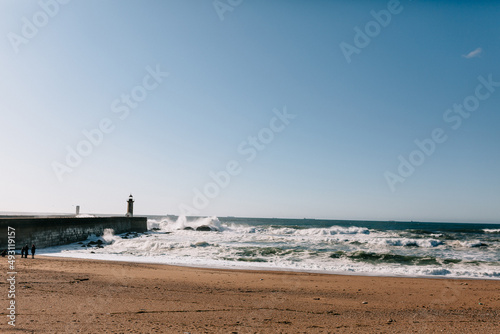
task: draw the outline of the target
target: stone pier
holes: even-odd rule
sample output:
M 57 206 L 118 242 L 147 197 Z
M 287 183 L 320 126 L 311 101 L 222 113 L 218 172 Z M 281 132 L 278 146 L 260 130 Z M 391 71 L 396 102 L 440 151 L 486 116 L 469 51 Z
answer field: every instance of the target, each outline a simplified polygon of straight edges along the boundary
M 86 217 L 79 218 L 72 216 L 33 217 L 27 216 L 0 216 L 0 250 L 7 249 L 8 226 L 15 229 L 15 236 L 16 250 L 21 249 L 26 243 L 30 248 L 33 243 L 38 248 L 42 248 L 72 243 L 85 240 L 91 235 L 101 236 L 105 229 L 112 229 L 117 234 L 127 232 L 147 232 L 147 217 L 128 217 L 124 216 L 104 217 Z

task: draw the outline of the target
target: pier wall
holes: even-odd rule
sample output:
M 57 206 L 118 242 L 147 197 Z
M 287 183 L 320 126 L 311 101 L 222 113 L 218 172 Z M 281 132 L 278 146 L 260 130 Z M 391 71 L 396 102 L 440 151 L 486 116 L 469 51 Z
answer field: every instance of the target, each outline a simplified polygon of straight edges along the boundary
M 66 244 L 86 240 L 90 235 L 94 234 L 98 236 L 102 235 L 105 229 L 112 229 L 117 234 L 127 232 L 147 232 L 147 217 L 87 217 L 83 218 L 69 217 L 12 217 L 4 218 L 0 217 L 0 250 L 7 249 L 7 239 L 8 227 L 15 228 L 15 238 L 16 250 L 20 250 L 25 244 L 30 245 L 35 244 L 37 248 L 42 248 Z

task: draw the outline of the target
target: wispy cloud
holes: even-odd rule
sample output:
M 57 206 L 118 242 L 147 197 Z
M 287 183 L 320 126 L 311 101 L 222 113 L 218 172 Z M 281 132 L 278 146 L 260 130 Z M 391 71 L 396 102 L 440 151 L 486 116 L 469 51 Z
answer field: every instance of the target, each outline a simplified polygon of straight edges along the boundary
M 478 57 L 482 52 L 482 48 L 478 48 L 465 55 L 462 55 L 463 57 L 468 59 Z

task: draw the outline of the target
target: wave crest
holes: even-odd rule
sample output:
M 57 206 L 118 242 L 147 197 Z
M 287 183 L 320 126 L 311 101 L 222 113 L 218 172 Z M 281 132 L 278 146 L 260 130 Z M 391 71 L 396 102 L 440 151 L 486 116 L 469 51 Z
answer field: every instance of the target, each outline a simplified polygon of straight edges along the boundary
M 223 229 L 222 225 L 217 216 L 207 217 L 202 217 L 192 218 L 184 216 L 180 216 L 175 219 L 169 217 L 162 219 L 158 221 L 154 219 L 148 219 L 148 230 L 158 231 L 165 232 L 171 232 L 179 230 L 194 230 L 206 227 L 213 231 L 222 231 Z

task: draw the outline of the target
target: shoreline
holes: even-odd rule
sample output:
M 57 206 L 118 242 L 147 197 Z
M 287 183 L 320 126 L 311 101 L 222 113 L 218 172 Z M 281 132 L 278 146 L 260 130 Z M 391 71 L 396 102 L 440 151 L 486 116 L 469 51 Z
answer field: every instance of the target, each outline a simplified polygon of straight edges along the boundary
M 247 271 L 251 272 L 256 271 L 283 273 L 288 273 L 292 274 L 297 273 L 305 273 L 323 275 L 352 276 L 370 277 L 391 278 L 408 278 L 431 279 L 442 279 L 465 280 L 475 280 L 496 281 L 500 281 L 500 277 L 460 277 L 437 275 L 426 275 L 412 276 L 406 275 L 386 274 L 386 275 L 378 273 L 372 274 L 368 272 L 341 272 L 313 270 L 305 270 L 286 268 L 276 268 L 252 266 L 231 267 L 219 266 L 211 266 L 180 264 L 170 264 L 157 262 L 139 261 L 132 261 L 128 259 L 121 260 L 113 259 L 104 259 L 88 258 L 65 256 L 41 254 L 40 257 L 85 260 L 111 262 L 137 264 L 145 264 L 192 268 L 220 270 L 243 271 Z
M 417 229 L 416 223 L 393 226 L 388 222 L 370 222 L 365 226 L 353 226 L 347 223 L 331 226 L 329 222 L 316 225 L 307 220 L 302 224 L 293 225 L 289 220 L 277 221 L 274 226 L 269 222 L 254 218 L 228 223 L 213 217 L 186 220 L 164 219 L 149 220 L 148 225 L 151 230 L 144 234 L 122 235 L 108 232 L 100 237 L 92 235 L 83 241 L 40 252 L 49 256 L 58 256 L 144 263 L 155 263 L 201 268 L 301 272 L 337 275 L 387 277 L 412 277 L 416 278 L 500 280 L 496 233 L 486 233 L 483 226 L 464 237 L 459 226 L 452 224 L 444 227 L 438 224 L 431 228 Z M 187 231 L 200 228 L 211 229 L 211 233 Z M 452 232 L 435 234 L 445 228 Z M 91 249 L 97 244 L 105 249 Z
M 152 264 L 43 256 L 25 259 L 16 258 L 17 280 L 16 302 L 19 306 L 15 330 L 8 326 L 5 319 L 0 324 L 0 332 L 80 332 L 84 333 L 107 332 L 158 333 L 168 332 L 213 333 L 251 333 L 300 332 L 315 333 L 340 332 L 344 333 L 407 332 L 429 333 L 434 331 L 495 333 L 500 331 L 500 309 L 499 282 L 495 280 L 441 279 L 430 280 L 425 278 L 360 276 L 274 271 L 198 268 Z M 8 296 L 1 294 L 3 319 Z M 7 260 L 1 263 L 2 271 L 7 272 Z

